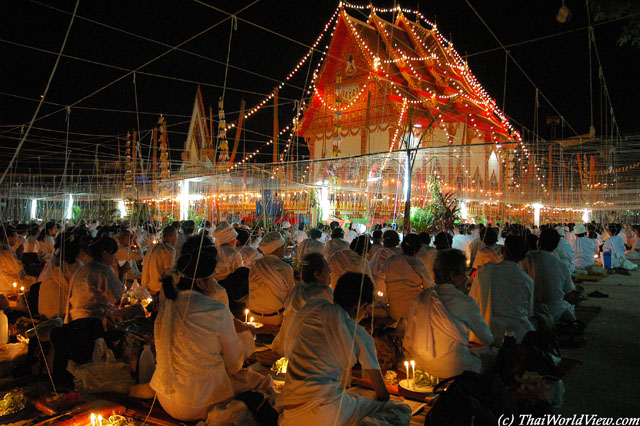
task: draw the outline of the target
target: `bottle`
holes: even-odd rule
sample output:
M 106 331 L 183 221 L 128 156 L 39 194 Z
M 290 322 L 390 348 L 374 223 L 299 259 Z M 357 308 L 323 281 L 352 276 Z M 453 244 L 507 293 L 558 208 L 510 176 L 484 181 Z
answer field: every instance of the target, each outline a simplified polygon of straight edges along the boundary
M 146 344 L 140 356 L 139 365 L 139 383 L 142 384 L 148 383 L 150 382 L 155 370 L 155 357 L 151 350 L 150 345 Z
M 4 312 L 5 311 L 0 310 L 0 345 L 3 345 L 8 343 L 9 334 L 8 331 L 8 319 Z

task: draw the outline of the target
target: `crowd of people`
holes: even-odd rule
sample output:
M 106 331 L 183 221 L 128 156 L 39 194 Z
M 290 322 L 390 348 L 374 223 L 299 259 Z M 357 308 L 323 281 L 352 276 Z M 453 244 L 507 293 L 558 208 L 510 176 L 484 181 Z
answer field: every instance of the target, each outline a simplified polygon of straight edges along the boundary
M 255 349 L 253 336 L 261 331 L 245 321 L 249 317 L 276 330 L 271 349 L 288 360 L 287 378 L 274 406 L 281 424 L 352 424 L 369 417 L 381 424 L 409 424 L 410 407 L 389 399 L 372 334 L 373 320 L 386 317 L 393 325 L 404 358 L 416 360 L 421 369 L 444 379 L 466 371 L 489 372 L 505 335 L 521 341 L 529 331 L 576 320 L 574 306 L 566 296 L 575 291 L 576 276 L 612 272 L 627 274 L 638 266 L 628 260 L 640 258 L 640 225 L 552 224 L 539 227 L 518 225 L 466 225 L 433 234 L 405 232 L 387 224 L 377 224 L 368 232 L 363 225 L 320 224 L 311 228 L 300 222 L 293 233 L 289 221 L 268 232 L 239 223 L 197 224 L 189 220 L 159 227 L 151 222 L 136 226 L 94 223 L 63 227 L 56 223 L 4 223 L 0 229 L 0 304 L 5 310 L 19 287 L 26 295 L 16 301 L 45 319 L 63 318 L 65 325 L 50 337 L 54 350 L 53 379 L 63 386 L 73 386 L 66 362 L 89 360 L 95 338 L 114 339 L 117 321 L 146 314 L 154 321 L 156 368 L 149 385 L 165 412 L 182 421 L 205 419 L 215 425 L 222 413 L 237 410 L 237 401 L 264 383 L 247 372 L 245 362 Z M 356 361 L 372 385 L 376 400 L 343 391 Z M 153 301 L 144 309 L 138 306 L 123 307 L 123 296 L 138 280 Z

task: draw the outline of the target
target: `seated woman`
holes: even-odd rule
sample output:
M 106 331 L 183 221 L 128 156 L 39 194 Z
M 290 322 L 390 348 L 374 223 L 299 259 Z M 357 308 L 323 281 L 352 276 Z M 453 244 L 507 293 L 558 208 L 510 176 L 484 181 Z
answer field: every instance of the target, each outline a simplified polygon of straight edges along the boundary
M 408 315 L 411 304 L 417 295 L 423 290 L 433 286 L 433 281 L 426 267 L 415 255 L 422 248 L 422 243 L 416 234 L 409 234 L 402 241 L 401 246 L 403 253 L 394 255 L 390 257 L 385 261 L 383 271 L 383 277 L 386 289 L 386 297 L 389 302 L 389 309 L 391 317 L 395 320 L 406 319 Z
M 296 284 L 285 301 L 285 310 L 283 314 L 283 321 L 279 332 L 274 339 L 271 350 L 284 357 L 284 344 L 286 341 L 289 330 L 293 324 L 297 312 L 309 301 L 316 298 L 324 298 L 330 301 L 333 301 L 333 292 L 329 284 L 330 272 L 329 265 L 321 253 L 309 253 L 301 263 L 301 273 L 302 281 Z
M 482 265 L 489 263 L 500 263 L 503 258 L 501 246 L 497 245 L 498 235 L 494 228 L 485 228 L 480 231 L 480 240 L 482 245 L 476 255 L 472 267 L 477 270 Z
M 16 243 L 18 237 L 15 229 L 8 226 L 0 226 L 0 292 L 9 293 L 15 291 L 13 284 L 14 282 L 18 288 L 22 286 L 28 288 L 35 283 L 35 277 L 27 276 L 22 263 L 17 257 L 13 249 Z
M 288 336 L 286 346 L 289 359 L 285 383 L 279 402 L 284 409 L 279 420 L 279 425 L 345 425 L 358 424 L 368 417 L 380 424 L 389 425 L 409 425 L 411 411 L 409 407 L 396 401 L 390 401 L 388 392 L 380 372 L 373 338 L 358 324 L 373 299 L 373 284 L 368 276 L 357 273 L 348 273 L 340 278 L 334 291 L 334 304 L 323 298 L 312 299 L 298 313 Z M 361 364 L 364 375 L 370 379 L 376 394 L 376 400 L 345 391 L 351 368 L 357 361 Z
M 184 255 L 187 254 L 194 255 L 205 252 L 211 254 L 217 259 L 218 252 L 211 239 L 203 234 L 198 234 L 190 237 L 185 241 L 180 252 Z M 222 303 L 227 306 L 229 306 L 229 298 L 227 292 L 217 281 L 213 275 L 202 278 L 201 283 L 201 288 L 204 295 L 212 298 Z
M 69 232 L 62 232 L 56 238 L 54 249 L 54 254 L 50 261 L 50 265 L 46 268 L 40 285 L 38 309 L 39 313 L 50 319 L 56 317 L 64 317 L 66 311 L 67 301 L 69 294 L 71 280 L 74 275 L 84 264 L 77 260 L 80 248 L 79 244 L 73 233 Z
M 194 252 L 183 252 L 176 265 L 176 273 L 165 276 L 162 281 L 165 300 L 159 310 L 154 329 L 157 363 L 156 369 L 150 383 L 163 409 L 174 418 L 185 421 L 191 421 L 205 418 L 210 408 L 234 397 L 234 384 L 233 375 L 241 370 L 245 359 L 254 351 L 253 335 L 249 332 L 237 333 L 237 327 L 249 331 L 249 326 L 234 325 L 234 318 L 226 305 L 203 294 L 208 286 L 207 279 L 214 274 L 216 266 L 216 252 L 206 249 Z
M 364 234 L 354 239 L 350 244 L 349 249 L 334 252 L 327 260 L 330 268 L 330 284 L 333 289 L 339 278 L 347 272 L 351 272 L 366 273 L 371 279 L 372 276 L 368 260 L 366 255 L 370 246 L 369 237 Z
M 403 346 L 416 361 L 417 365 L 431 374 L 444 378 L 455 376 L 467 370 L 481 373 L 482 365 L 481 360 L 468 347 L 470 330 L 474 333 L 484 345 L 490 345 L 494 339 L 490 329 L 485 322 L 475 301 L 465 293 L 467 282 L 465 254 L 456 249 L 445 249 L 438 252 L 434 266 L 435 288 L 429 288 L 418 295 L 411 306 Z

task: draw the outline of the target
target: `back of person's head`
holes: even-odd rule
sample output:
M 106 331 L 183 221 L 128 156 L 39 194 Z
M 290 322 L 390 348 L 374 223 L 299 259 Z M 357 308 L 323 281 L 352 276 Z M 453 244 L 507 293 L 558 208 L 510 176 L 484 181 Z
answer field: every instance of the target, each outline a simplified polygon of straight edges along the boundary
M 172 275 L 167 275 L 162 278 L 162 284 L 165 297 L 172 300 L 176 299 L 177 295 L 177 290 L 186 290 L 193 289 L 201 292 L 206 289 L 201 288 L 196 284 L 195 280 L 207 278 L 213 275 L 215 271 L 217 263 L 216 256 L 217 252 L 214 246 L 212 249 L 202 250 L 192 250 L 188 252 L 182 252 L 181 256 L 177 260 L 175 268 L 179 276 L 179 280 L 175 284 Z M 199 238 L 197 235 L 189 239 Z
M 75 262 L 80 250 L 80 241 L 73 232 L 69 232 L 65 231 L 58 234 L 56 237 L 54 245 L 54 249 L 58 257 L 59 255 L 65 263 L 71 264 L 75 263 Z
M 490 246 L 496 244 L 498 239 L 498 235 L 494 228 L 485 228 L 480 231 L 480 239 L 486 244 L 484 245 Z
M 333 229 L 331 233 L 331 237 L 332 239 L 336 239 L 343 238 L 344 236 L 344 232 L 342 228 L 338 227 L 337 227 Z M 336 223 L 338 222 L 333 222 Z
M 526 256 L 527 248 L 523 239 L 523 238 L 517 235 L 510 235 L 505 239 L 504 248 L 504 256 L 506 260 L 517 262 L 521 261 Z
M 305 224 L 302 222 L 301 221 L 298 225 L 298 230 L 303 231 L 305 227 Z
M 452 245 L 453 240 L 450 234 L 446 232 L 439 232 L 436 236 L 435 235 L 434 244 L 437 250 L 441 250 L 450 249 Z
M 330 226 L 330 230 L 331 228 L 332 230 L 340 227 L 340 226 L 339 222 L 335 221 L 332 221 L 329 226 Z
M 4 226 L 0 226 L 0 244 L 8 244 L 8 239 L 13 237 L 16 236 L 16 229 L 8 225 L 2 225 Z
M 120 230 L 117 237 L 119 242 L 124 243 L 122 244 L 128 243 L 129 239 L 132 237 L 132 233 L 128 230 L 127 229 L 124 229 Z
M 309 237 L 312 239 L 317 239 L 322 237 L 322 233 L 320 229 L 314 228 L 309 231 Z
M 333 293 L 334 299 L 334 303 L 342 307 L 350 316 L 355 317 L 356 311 L 363 304 L 370 304 L 373 300 L 373 291 L 374 287 L 372 282 L 368 275 L 354 272 L 347 272 L 339 278 Z
M 552 251 L 556 249 L 560 241 L 560 236 L 556 230 L 552 228 L 546 228 L 541 231 L 539 238 L 538 244 L 540 249 L 547 251 Z
M 236 234 L 237 232 L 236 240 L 238 241 L 238 245 L 240 246 L 244 246 L 247 242 L 249 240 L 250 236 L 249 232 L 245 229 L 240 227 L 236 228 L 235 227 Z
M 31 236 L 35 236 L 39 235 L 40 229 L 39 225 L 38 225 L 34 223 L 29 226 L 28 235 Z
M 177 235 L 177 231 L 176 228 L 170 225 L 168 225 L 164 227 L 162 231 L 163 237 L 169 237 L 167 236 Z
M 429 233 L 425 232 L 422 232 L 418 234 L 418 236 L 420 239 L 421 243 L 428 246 L 429 245 L 431 241 L 431 237 Z
M 51 230 L 57 228 L 57 224 L 55 222 L 51 221 L 50 221 L 45 224 L 45 229 L 47 233 Z
M 181 227 L 183 231 L 184 234 L 192 234 L 195 228 L 195 224 L 193 220 L 186 220 L 182 222 Z
M 102 259 L 104 251 L 113 255 L 117 252 L 118 248 L 117 242 L 106 234 L 103 234 L 91 239 L 91 240 L 86 247 L 85 251 L 92 257 L 94 261 L 98 262 Z
M 181 223 L 179 221 L 175 221 L 173 222 L 169 225 L 177 230 L 179 230 L 181 226 Z
M 422 246 L 422 243 L 418 235 L 414 233 L 410 233 L 404 237 L 401 246 L 403 253 L 410 256 L 415 256 L 415 254 L 419 252 Z
M 529 251 L 533 251 L 537 250 L 539 238 L 535 235 L 531 233 L 527 233 L 525 236 L 525 244 L 528 252 Z
M 377 229 L 373 231 L 372 236 L 373 240 L 376 241 L 380 241 L 382 238 L 382 233 L 381 229 Z
M 355 252 L 359 255 L 362 256 L 369 252 L 370 246 L 370 241 L 368 235 L 360 235 L 352 240 L 350 244 L 350 249 Z
M 459 275 L 466 273 L 467 261 L 465 254 L 461 251 L 457 249 L 443 249 L 437 252 L 433 268 L 434 276 L 434 280 L 436 284 L 442 284 L 451 283 L 451 274 Z
M 398 233 L 394 230 L 385 230 L 382 236 L 383 247 L 392 248 L 397 247 L 400 242 L 400 239 Z
M 301 277 L 304 282 L 314 282 L 317 280 L 315 276 L 316 272 L 317 273 L 321 274 L 326 266 L 327 268 L 328 265 L 322 254 L 317 252 L 313 252 L 306 255 L 303 260 L 301 264 Z
M 217 256 L 217 250 L 214 245 L 212 240 L 208 237 L 201 234 L 197 235 L 194 235 L 188 238 L 184 243 L 181 249 L 181 254 L 193 253 L 197 253 L 203 251 L 207 251 L 214 252 Z

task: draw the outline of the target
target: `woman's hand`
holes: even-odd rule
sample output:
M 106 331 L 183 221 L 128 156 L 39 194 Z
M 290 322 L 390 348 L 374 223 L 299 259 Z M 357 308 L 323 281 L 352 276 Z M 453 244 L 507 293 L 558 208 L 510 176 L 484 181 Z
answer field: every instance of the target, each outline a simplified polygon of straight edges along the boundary
M 371 382 L 373 388 L 376 394 L 376 399 L 379 401 L 387 401 L 390 399 L 390 395 L 382 377 L 380 370 L 373 370 L 369 369 L 365 371 L 367 376 Z

